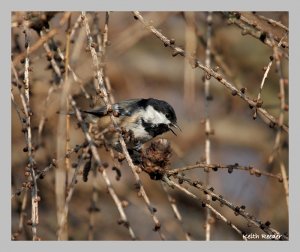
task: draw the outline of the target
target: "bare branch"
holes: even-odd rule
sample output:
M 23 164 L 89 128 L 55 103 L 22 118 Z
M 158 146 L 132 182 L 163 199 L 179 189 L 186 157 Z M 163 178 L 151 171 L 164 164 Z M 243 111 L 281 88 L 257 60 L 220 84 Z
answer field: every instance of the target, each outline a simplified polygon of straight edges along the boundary
M 166 171 L 167 176 L 180 173 L 186 171 L 197 169 L 197 168 L 217 171 L 219 169 L 227 169 L 230 174 L 234 171 L 232 170 L 237 170 L 248 171 L 250 175 L 254 175 L 258 177 L 262 176 L 266 176 L 277 179 L 280 182 L 282 182 L 282 176 L 267 172 L 264 171 L 253 167 L 254 166 L 241 166 L 237 163 L 228 165 L 218 164 L 216 164 L 196 163 L 195 165 L 191 165 L 179 168 L 177 168 L 171 169 Z
M 100 67 L 100 64 L 94 47 L 94 43 L 92 38 L 90 34 L 90 29 L 88 23 L 87 18 L 83 12 L 82 17 L 86 30 L 88 40 L 89 48 L 91 53 L 96 74 L 96 79 L 98 83 L 95 87 L 97 92 L 103 100 L 104 103 L 107 108 L 107 111 L 112 111 L 112 105 L 109 100 L 108 93 L 104 84 L 103 71 Z M 144 188 L 141 182 L 138 172 L 140 169 L 134 165 L 130 156 L 127 149 L 123 136 L 119 133 L 119 139 L 122 149 L 123 153 L 134 176 L 136 183 L 139 187 L 140 193 L 146 204 L 150 213 L 155 224 L 154 230 L 159 233 L 161 239 L 164 239 L 164 237 L 160 230 L 161 225 L 152 206 Z M 110 118 L 117 132 L 120 132 L 120 128 L 117 124 L 113 114 L 110 114 Z
M 127 228 L 132 239 L 135 240 L 136 236 L 130 225 L 126 215 L 123 207 L 121 201 L 117 195 L 105 170 L 105 169 L 102 168 L 102 163 L 99 156 L 95 145 L 93 141 L 83 120 L 80 112 L 76 105 L 76 103 L 70 95 L 69 96 L 68 98 L 72 106 L 75 111 L 75 114 L 81 126 L 81 128 L 84 134 L 92 153 L 93 157 L 95 160 L 97 168 L 101 170 L 100 171 L 107 187 L 108 191 L 114 202 L 120 214 L 122 223 Z
M 209 103 L 211 99 L 210 82 L 210 78 L 205 78 L 204 83 L 204 92 L 205 122 L 205 163 L 210 165 L 211 161 L 211 141 L 210 137 L 212 133 L 210 116 L 209 111 Z M 205 65 L 210 68 L 211 66 L 211 46 L 212 24 L 212 12 L 207 13 L 206 21 L 207 29 L 206 33 L 207 35 L 206 48 L 206 52 Z M 206 213 L 205 234 L 206 232 L 206 241 L 209 241 L 211 238 L 211 220 L 210 222 L 211 216 L 210 210 L 211 209 L 207 208 Z M 204 169 L 207 173 L 206 174 L 206 184 L 209 184 L 209 170 Z M 210 195 L 206 195 L 207 201 L 211 200 L 211 196 Z
M 167 195 L 168 200 L 171 206 L 174 213 L 175 218 L 178 220 L 179 224 L 180 224 L 185 236 L 186 240 L 190 241 L 191 240 L 191 236 L 190 233 L 185 231 L 184 228 L 182 217 L 177 206 L 176 201 L 169 193 L 166 187 L 166 184 L 162 182 L 163 183 L 161 183 L 164 190 Z M 171 183 L 170 185 L 172 186 L 173 184 Z
M 212 197 L 212 201 L 219 201 L 221 204 L 226 206 L 233 211 L 237 215 L 239 215 L 243 217 L 248 221 L 258 227 L 264 232 L 271 235 L 278 236 L 278 239 L 283 240 L 288 240 L 288 239 L 285 234 L 280 234 L 278 231 L 273 228 L 270 228 L 269 225 L 270 225 L 268 221 L 265 223 L 245 211 L 245 206 L 236 206 L 232 203 L 227 200 L 221 195 L 214 193 L 214 189 L 212 187 L 208 188 L 198 181 L 193 181 L 181 175 L 175 175 L 174 177 L 179 179 L 182 181 L 187 183 L 191 186 L 200 189 L 204 194 L 208 194 Z
M 68 19 L 70 15 L 69 11 L 68 13 L 67 11 L 63 16 L 59 22 L 59 26 L 58 28 L 54 28 L 47 33 L 43 38 L 41 38 L 30 47 L 27 53 L 24 52 L 16 56 L 13 60 L 13 64 L 16 65 L 28 55 L 29 55 L 34 52 L 41 47 L 44 43 L 44 42 L 48 40 L 54 36 L 59 32 L 59 28 L 65 24 L 65 23 Z
M 245 234 L 230 221 L 218 211 L 214 208 L 208 203 L 202 203 L 203 206 L 205 206 L 211 210 L 215 215 L 215 216 L 219 218 L 227 224 L 240 235 L 241 235 L 243 240 L 247 240 L 247 238 L 242 234 Z M 199 200 L 199 198 L 194 194 L 180 185 L 170 180 L 170 185 L 171 185 L 183 192 L 189 196 L 195 199 Z
M 206 66 L 202 65 L 201 61 L 192 56 L 188 54 L 181 48 L 175 45 L 174 41 L 172 41 L 160 32 L 153 26 L 147 23 L 142 16 L 138 11 L 134 11 L 134 16 L 150 31 L 158 38 L 165 44 L 163 45 L 170 47 L 173 51 L 172 56 L 181 55 L 179 56 L 187 57 L 194 66 L 199 68 L 206 72 L 207 76 L 210 76 L 216 79 L 220 83 L 224 85 L 231 93 L 232 95 L 240 97 L 243 100 L 248 103 L 251 108 L 257 107 L 257 103 L 250 98 L 245 94 L 245 89 L 240 90 L 233 85 L 233 84 L 226 80 L 223 76 L 212 69 Z M 288 133 L 289 130 L 287 125 L 283 124 L 284 125 L 279 125 L 278 121 L 267 111 L 260 106 L 257 110 L 259 115 L 264 119 L 263 121 L 270 126 L 272 123 L 272 127 L 277 126 L 281 128 Z
M 31 121 L 31 117 L 32 113 L 30 105 L 30 94 L 29 67 L 29 63 L 30 65 L 28 54 L 29 56 L 29 40 L 26 26 L 24 30 L 25 39 L 25 43 L 26 53 L 25 61 L 24 84 L 24 95 L 23 108 L 25 112 L 26 122 L 26 136 L 27 144 L 26 149 L 27 147 L 28 161 L 28 166 L 31 176 L 32 183 L 31 192 L 31 221 L 33 240 L 39 240 L 39 237 L 37 235 L 37 226 L 39 223 L 39 209 L 38 204 L 40 200 L 40 197 L 38 197 L 38 188 L 36 178 L 36 162 L 33 155 L 34 148 L 32 142 Z M 25 105 L 24 103 L 25 100 Z

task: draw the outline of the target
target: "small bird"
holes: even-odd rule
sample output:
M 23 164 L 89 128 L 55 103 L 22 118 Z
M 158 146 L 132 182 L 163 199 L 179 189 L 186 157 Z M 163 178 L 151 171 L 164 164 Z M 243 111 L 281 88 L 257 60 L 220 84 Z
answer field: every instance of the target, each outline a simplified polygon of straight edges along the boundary
M 126 141 L 127 149 L 130 150 L 139 151 L 143 144 L 157 136 L 169 131 L 176 135 L 173 129 L 174 128 L 180 129 L 177 124 L 177 118 L 174 110 L 170 104 L 165 101 L 152 98 L 146 99 L 128 99 L 112 105 L 113 112 L 117 123 L 119 126 L 132 134 L 132 140 Z M 89 122 L 97 123 L 98 126 L 103 129 L 107 128 L 111 122 L 106 106 L 88 110 L 81 110 L 81 113 L 86 114 Z M 116 134 L 115 133 L 107 132 L 105 136 L 111 146 L 117 151 L 121 152 L 121 147 Z

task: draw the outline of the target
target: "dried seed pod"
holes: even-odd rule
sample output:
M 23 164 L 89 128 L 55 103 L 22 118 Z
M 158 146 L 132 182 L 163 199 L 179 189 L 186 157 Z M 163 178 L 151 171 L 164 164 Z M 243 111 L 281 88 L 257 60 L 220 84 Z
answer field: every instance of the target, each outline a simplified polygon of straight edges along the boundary
M 159 224 L 158 222 L 156 225 L 155 223 L 155 226 L 153 230 L 156 231 L 160 230 L 161 226 L 160 222 Z
M 235 96 L 238 94 L 238 91 L 234 89 L 234 91 L 233 89 L 231 93 L 234 97 Z
M 174 45 L 175 43 L 175 39 L 173 38 L 171 39 L 169 40 L 171 41 L 169 41 L 171 45 Z
M 256 177 L 260 177 L 261 176 L 261 172 L 259 170 L 255 170 L 255 173 Z
M 116 177 L 115 177 L 117 181 L 119 181 L 121 177 L 121 170 L 118 168 L 114 166 L 113 168 L 112 166 L 112 170 L 116 172 Z
M 129 204 L 129 202 L 125 200 L 123 200 L 121 201 L 122 207 L 126 208 Z
M 247 89 L 244 87 L 243 87 L 239 90 L 244 94 L 245 94 Z
M 88 180 L 88 175 L 91 169 L 91 160 L 89 160 L 89 161 L 85 163 L 83 170 L 83 177 L 82 177 L 84 182 L 87 182 Z
M 260 98 L 256 103 L 256 107 L 259 108 L 262 106 L 263 102 Z

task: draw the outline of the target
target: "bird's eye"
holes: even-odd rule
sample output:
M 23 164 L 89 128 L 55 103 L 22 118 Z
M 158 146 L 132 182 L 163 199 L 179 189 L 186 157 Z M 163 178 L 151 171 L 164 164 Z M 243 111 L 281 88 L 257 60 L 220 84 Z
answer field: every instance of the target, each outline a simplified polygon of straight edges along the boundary
M 166 115 L 167 120 L 168 119 L 172 118 L 171 117 L 171 116 L 168 112 Z

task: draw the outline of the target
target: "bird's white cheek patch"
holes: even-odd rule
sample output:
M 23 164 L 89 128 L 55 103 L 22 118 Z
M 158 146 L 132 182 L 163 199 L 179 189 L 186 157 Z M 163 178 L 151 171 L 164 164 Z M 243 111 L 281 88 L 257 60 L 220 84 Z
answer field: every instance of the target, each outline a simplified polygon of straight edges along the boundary
M 152 106 L 148 106 L 145 111 L 144 118 L 144 119 L 146 122 L 158 125 L 159 124 L 167 124 L 167 125 L 171 123 L 166 117 L 163 113 L 156 111 Z
M 151 139 L 151 136 L 147 133 L 149 132 L 145 131 L 144 127 L 142 125 L 136 124 L 132 127 L 129 128 L 131 129 L 133 133 L 135 138 L 140 141 L 143 142 L 147 141 Z

